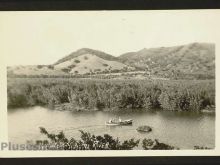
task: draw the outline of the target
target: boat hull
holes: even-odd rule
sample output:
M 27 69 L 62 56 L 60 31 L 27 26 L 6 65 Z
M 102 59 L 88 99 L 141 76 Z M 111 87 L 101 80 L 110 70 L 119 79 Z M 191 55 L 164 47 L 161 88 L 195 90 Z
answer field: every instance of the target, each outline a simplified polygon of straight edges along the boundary
M 120 122 L 105 122 L 105 125 L 109 126 L 113 126 L 124 125 L 132 125 L 132 121 L 130 118 L 129 120 L 125 120 Z

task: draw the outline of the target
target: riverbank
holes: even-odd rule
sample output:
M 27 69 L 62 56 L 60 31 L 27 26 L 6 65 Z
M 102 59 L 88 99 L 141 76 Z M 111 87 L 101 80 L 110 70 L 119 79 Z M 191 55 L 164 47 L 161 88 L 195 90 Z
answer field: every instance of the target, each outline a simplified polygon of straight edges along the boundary
M 14 108 L 36 106 L 36 105 L 54 107 L 59 110 L 66 109 L 75 109 L 79 111 L 92 110 L 115 110 L 113 109 L 122 110 L 126 108 L 131 109 L 156 109 L 176 111 L 201 111 L 211 106 L 214 111 L 215 99 L 215 80 L 174 80 L 170 81 L 156 80 L 104 80 L 92 79 L 88 80 L 76 79 L 61 79 L 41 78 L 37 79 L 25 78 L 10 78 L 8 81 L 8 108 Z
M 59 104 L 55 105 L 52 107 L 47 107 L 53 110 L 60 111 L 67 111 L 78 112 L 95 111 L 102 111 L 109 112 L 126 111 L 137 111 L 137 109 L 130 109 L 132 108 L 128 109 L 129 108 L 125 109 L 111 108 L 105 108 L 101 110 L 97 108 L 91 109 L 90 109 L 83 107 L 77 107 L 77 106 L 70 103 L 62 103 L 64 104 Z M 215 107 L 213 106 L 209 106 L 206 108 L 198 111 L 194 111 L 194 112 L 210 114 L 215 114 Z M 161 111 L 162 109 L 153 110 L 147 109 L 141 108 L 143 109 L 138 109 L 138 111 Z

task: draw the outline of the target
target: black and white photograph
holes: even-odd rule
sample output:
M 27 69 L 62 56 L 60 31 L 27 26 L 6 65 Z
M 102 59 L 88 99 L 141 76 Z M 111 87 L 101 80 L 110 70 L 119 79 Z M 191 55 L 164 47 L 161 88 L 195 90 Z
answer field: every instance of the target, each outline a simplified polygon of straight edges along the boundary
M 4 62 L 7 86 L 6 106 L 7 124 L 7 142 L 1 144 L 1 150 L 26 151 L 46 150 L 50 151 L 93 150 L 135 150 L 139 151 L 152 150 L 197 150 L 214 151 L 216 147 L 216 76 L 216 48 L 219 43 L 219 28 L 218 19 L 220 15 L 219 10 L 165 10 L 163 11 L 85 11 L 15 12 L 6 12 L 0 13 L 0 28 L 1 58 Z

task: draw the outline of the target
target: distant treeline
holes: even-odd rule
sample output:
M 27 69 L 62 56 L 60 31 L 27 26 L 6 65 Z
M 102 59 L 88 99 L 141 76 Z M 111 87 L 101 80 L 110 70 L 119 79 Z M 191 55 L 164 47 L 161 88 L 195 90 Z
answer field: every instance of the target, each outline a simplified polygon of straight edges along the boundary
M 157 109 L 170 110 L 193 111 L 197 111 L 209 107 L 214 107 L 215 103 L 215 80 L 187 80 L 183 81 L 175 80 L 170 81 L 162 80 L 106 80 L 84 79 L 78 79 L 44 78 L 8 78 L 8 107 L 11 108 L 25 107 L 38 105 L 47 106 L 52 106 L 58 104 L 68 103 L 76 107 L 84 108 L 90 110 L 98 109 L 99 110 L 116 108 L 119 109 L 129 108 L 136 109 Z

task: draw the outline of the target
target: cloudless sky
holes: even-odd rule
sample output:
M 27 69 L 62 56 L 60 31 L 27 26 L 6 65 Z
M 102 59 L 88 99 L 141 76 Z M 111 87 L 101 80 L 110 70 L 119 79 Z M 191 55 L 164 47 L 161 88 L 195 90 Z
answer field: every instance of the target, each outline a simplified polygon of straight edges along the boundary
M 0 12 L 0 56 L 3 57 L 8 65 L 19 65 L 50 64 L 78 49 L 85 47 L 100 50 L 115 56 L 132 51 L 137 51 L 144 48 L 172 46 L 191 43 L 192 42 L 209 42 L 216 43 L 219 38 L 219 27 L 220 10 L 197 10 L 159 11 L 153 11 L 77 11 L 61 12 L 62 11 L 53 12 Z

